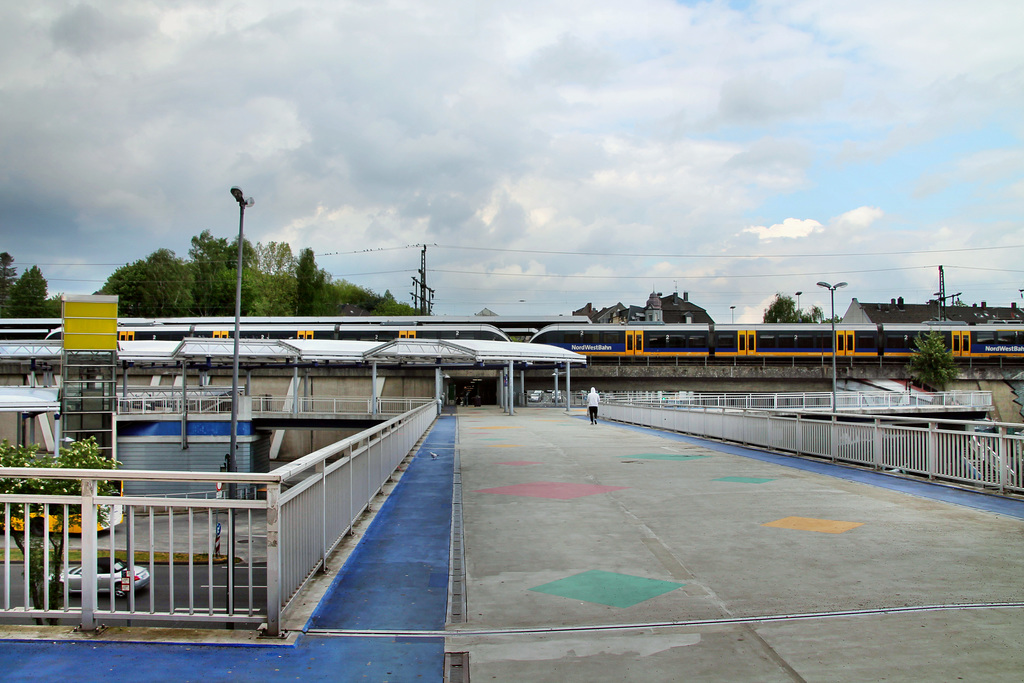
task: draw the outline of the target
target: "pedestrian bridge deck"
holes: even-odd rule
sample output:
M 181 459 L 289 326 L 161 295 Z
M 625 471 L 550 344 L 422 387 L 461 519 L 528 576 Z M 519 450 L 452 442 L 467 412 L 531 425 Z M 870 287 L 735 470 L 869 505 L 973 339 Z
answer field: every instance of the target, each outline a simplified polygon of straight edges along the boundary
M 0 662 L 11 680 L 74 678 L 79 680 L 146 677 L 152 680 L 367 680 L 442 680 L 444 651 L 467 653 L 472 679 L 501 681 L 686 680 L 1016 680 L 1024 669 L 1021 566 L 1024 561 L 1024 502 L 889 476 L 607 422 L 591 425 L 581 409 L 521 409 L 511 417 L 491 408 L 459 408 L 458 418 L 441 417 L 311 619 L 285 625 L 306 632 L 294 645 L 283 647 L 14 642 L 0 644 Z M 461 491 L 466 603 L 464 621 L 446 619 L 442 599 L 448 566 L 447 503 L 452 486 Z

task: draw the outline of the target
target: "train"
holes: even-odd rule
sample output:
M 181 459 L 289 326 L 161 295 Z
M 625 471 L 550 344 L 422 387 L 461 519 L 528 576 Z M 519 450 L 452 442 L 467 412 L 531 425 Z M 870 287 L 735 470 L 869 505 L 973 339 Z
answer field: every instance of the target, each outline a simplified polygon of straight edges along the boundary
M 977 358 L 1009 358 L 1024 359 L 1024 324 L 990 324 L 975 326 L 959 324 L 836 324 L 834 335 L 831 324 L 810 323 L 720 324 L 559 324 L 544 327 L 531 337 L 530 342 L 558 346 L 596 359 L 634 357 L 650 359 L 713 358 L 793 359 L 831 357 L 834 347 L 836 357 L 909 359 L 915 352 L 915 341 L 919 335 L 935 330 L 940 333 L 954 357 Z
M 507 334 L 493 325 L 470 323 L 433 323 L 416 320 L 365 322 L 367 318 L 353 319 L 305 318 L 265 318 L 245 317 L 240 320 L 240 339 L 312 339 L 374 341 L 385 342 L 400 338 L 511 341 Z M 219 318 L 173 319 L 118 319 L 118 341 L 174 341 L 189 338 L 234 338 L 234 318 Z M 62 327 L 60 319 L 0 319 L 0 340 L 19 341 L 56 341 L 61 339 Z

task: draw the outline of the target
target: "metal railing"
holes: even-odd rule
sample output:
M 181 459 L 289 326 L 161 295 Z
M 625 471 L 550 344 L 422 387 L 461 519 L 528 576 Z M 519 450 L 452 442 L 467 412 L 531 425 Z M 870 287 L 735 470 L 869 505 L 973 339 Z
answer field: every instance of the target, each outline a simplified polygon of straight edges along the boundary
M 644 391 L 640 392 L 611 392 L 602 394 L 602 401 L 613 401 L 664 407 L 687 408 L 723 408 L 765 410 L 784 410 L 831 411 L 832 392 L 772 393 L 750 393 L 746 394 L 678 392 L 670 391 Z M 836 410 L 841 411 L 854 411 L 907 408 L 933 409 L 955 407 L 985 410 L 993 406 L 991 391 L 911 392 L 875 391 L 858 392 L 845 391 L 836 394 Z
M 1000 493 L 1024 493 L 1024 436 L 1020 424 L 929 419 L 925 417 L 909 418 L 828 414 L 782 414 L 767 410 L 698 407 L 683 409 L 605 400 L 599 410 L 609 419 L 777 451 L 817 457 L 844 463 L 991 489 Z
M 9 522 L 1 532 L 3 581 L 0 620 L 71 620 L 87 631 L 104 622 L 190 625 L 264 624 L 267 635 L 278 635 L 282 616 L 305 583 L 325 566 L 326 558 L 349 532 L 437 416 L 432 402 L 266 473 L 210 473 L 118 470 L 118 480 L 208 483 L 210 489 L 248 487 L 260 493 L 255 499 L 97 496 L 97 482 L 111 479 L 110 471 L 8 468 L 1 473 L 4 478 L 55 478 L 80 480 L 81 496 L 55 496 L 0 494 L 0 504 Z M 31 576 L 50 576 L 57 547 L 56 564 L 63 580 L 60 594 L 43 593 L 38 605 L 32 596 Z M 144 570 L 98 576 L 98 557 L 116 555 Z M 15 543 L 20 533 L 23 544 L 41 549 L 23 558 Z M 74 568 L 81 567 L 81 594 L 72 593 Z M 73 535 L 57 518 L 80 523 L 81 536 Z M 30 504 L 35 517 L 27 524 L 17 522 Z
M 376 412 L 373 397 L 302 397 L 257 395 L 253 396 L 240 396 L 240 402 L 251 404 L 251 414 L 255 416 L 270 414 L 281 415 L 289 414 L 340 415 L 399 415 L 420 406 L 437 403 L 432 397 L 396 397 L 376 398 Z M 230 390 L 216 392 L 188 393 L 184 399 L 180 393 L 167 392 L 136 394 L 118 398 L 118 414 L 123 415 L 148 415 L 169 414 L 180 415 L 185 405 L 189 414 L 229 414 L 231 409 Z

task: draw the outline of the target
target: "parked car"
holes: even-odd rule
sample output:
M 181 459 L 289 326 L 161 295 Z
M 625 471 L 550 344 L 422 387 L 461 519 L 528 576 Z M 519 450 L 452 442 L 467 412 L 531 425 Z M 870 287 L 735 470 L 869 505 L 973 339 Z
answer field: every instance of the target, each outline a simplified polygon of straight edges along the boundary
M 111 583 L 111 567 L 110 558 L 102 557 L 97 559 L 97 592 L 109 592 Z M 63 572 L 60 578 L 61 582 L 67 581 L 69 592 L 82 592 L 82 566 L 75 566 L 68 569 L 66 576 Z M 128 565 L 120 559 L 116 559 L 113 564 L 115 595 L 122 596 L 126 593 L 122 588 L 123 582 L 127 575 Z M 146 568 L 140 565 L 134 565 L 134 587 L 136 591 L 146 588 L 150 582 L 150 573 Z
M 528 402 L 534 403 L 541 402 L 544 397 L 544 392 L 541 390 L 535 390 L 528 393 Z

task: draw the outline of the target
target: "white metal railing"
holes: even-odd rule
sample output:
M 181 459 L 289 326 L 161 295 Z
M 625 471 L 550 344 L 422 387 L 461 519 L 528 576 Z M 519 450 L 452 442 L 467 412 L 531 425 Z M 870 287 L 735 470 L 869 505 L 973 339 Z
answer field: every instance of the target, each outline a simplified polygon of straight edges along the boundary
M 802 410 L 831 411 L 832 392 L 764 393 L 733 394 L 729 393 L 700 393 L 680 391 L 646 391 L 642 392 L 610 392 L 602 395 L 602 401 L 614 401 L 665 407 L 690 408 L 722 408 L 768 410 Z M 964 407 L 984 410 L 992 407 L 992 394 L 988 391 L 911 392 L 871 391 L 863 392 L 841 391 L 836 394 L 836 410 L 841 411 L 876 410 L 907 408 L 933 408 Z
M 352 527 L 435 419 L 436 407 L 432 402 L 266 473 L 214 473 L 118 470 L 119 480 L 206 483 L 210 489 L 240 487 L 258 492 L 252 499 L 121 496 L 96 496 L 96 482 L 111 478 L 110 471 L 6 468 L 4 478 L 56 478 L 81 480 L 80 496 L 48 496 L 0 494 L 0 504 L 7 520 L 22 516 L 23 506 L 46 504 L 53 507 L 38 510 L 39 523 L 7 524 L 0 534 L 2 544 L 0 618 L 75 621 L 87 631 L 104 622 L 217 624 L 265 624 L 267 635 L 278 635 L 281 617 L 305 582 L 325 566 L 325 559 Z M 62 582 L 61 595 L 43 594 L 40 605 L 33 601 L 29 582 L 33 571 L 46 573 L 54 547 L 62 548 L 56 564 L 65 576 L 74 565 L 81 565 L 81 598 L 71 592 L 70 581 Z M 120 576 L 97 580 L 97 557 L 117 553 L 150 575 L 148 587 L 136 591 L 134 571 L 123 578 L 125 597 L 118 597 Z M 52 516 L 67 516 L 80 508 L 81 536 L 71 536 L 67 524 L 55 525 Z M 21 557 L 14 539 L 19 533 L 26 544 L 35 543 L 46 550 L 41 557 Z M 109 532 L 101 535 L 102 510 L 114 510 Z
M 814 456 L 829 460 L 992 489 L 1002 493 L 1024 493 L 1024 436 L 1020 424 L 929 419 L 925 417 L 909 418 L 828 414 L 782 414 L 767 410 L 698 407 L 683 409 L 605 400 L 599 410 L 608 419 L 754 446 L 768 450 Z
M 373 397 L 302 397 L 258 395 L 240 398 L 242 403 L 249 403 L 253 416 L 266 414 L 347 415 L 399 415 L 421 406 L 436 403 L 436 399 L 429 397 L 389 397 L 376 399 L 376 411 Z M 213 395 L 209 392 L 194 394 L 190 391 L 185 397 L 169 392 L 134 394 L 118 398 L 118 415 L 150 415 L 165 414 L 180 415 L 185 405 L 189 414 L 229 414 L 231 410 L 230 390 L 217 392 Z

